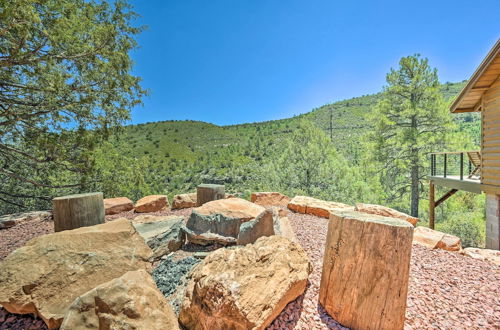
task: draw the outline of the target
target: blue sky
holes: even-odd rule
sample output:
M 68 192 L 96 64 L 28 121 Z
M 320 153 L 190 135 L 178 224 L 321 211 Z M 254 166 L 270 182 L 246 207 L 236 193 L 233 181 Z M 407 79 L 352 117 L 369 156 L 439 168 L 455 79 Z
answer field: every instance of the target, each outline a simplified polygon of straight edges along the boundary
M 468 78 L 500 35 L 500 0 L 448 1 L 348 1 L 326 0 L 181 0 L 149 1 L 130 0 L 134 8 L 141 16 L 135 23 L 149 26 L 138 38 L 140 47 L 131 54 L 135 62 L 134 73 L 143 78 L 143 87 L 150 89 L 150 95 L 144 99 L 144 106 L 132 110 L 132 123 L 188 119 L 205 121 L 220 125 L 271 120 L 289 117 L 335 101 L 380 91 L 385 82 L 385 75 L 391 67 L 395 67 L 402 56 L 418 53 L 429 58 L 431 65 L 438 68 L 441 82 L 460 81 Z

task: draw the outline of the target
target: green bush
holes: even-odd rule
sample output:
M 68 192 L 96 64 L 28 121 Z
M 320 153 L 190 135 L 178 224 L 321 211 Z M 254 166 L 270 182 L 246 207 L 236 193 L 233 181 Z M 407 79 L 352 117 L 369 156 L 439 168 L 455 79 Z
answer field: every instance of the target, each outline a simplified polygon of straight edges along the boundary
M 463 248 L 464 247 L 484 247 L 485 239 L 485 221 L 483 215 L 477 212 L 470 212 L 466 213 L 454 213 L 444 221 L 437 226 L 437 230 L 457 236 L 461 238 Z

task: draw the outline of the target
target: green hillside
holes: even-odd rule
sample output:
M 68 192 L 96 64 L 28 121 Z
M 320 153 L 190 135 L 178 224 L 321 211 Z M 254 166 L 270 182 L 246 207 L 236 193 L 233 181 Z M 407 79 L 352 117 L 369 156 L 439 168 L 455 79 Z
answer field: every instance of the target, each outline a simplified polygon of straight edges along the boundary
M 204 157 L 215 156 L 222 153 L 228 153 L 242 161 L 258 160 L 265 155 L 268 146 L 279 143 L 280 139 L 292 133 L 300 119 L 308 119 L 332 137 L 332 141 L 337 150 L 349 160 L 355 160 L 359 144 L 355 143 L 370 127 L 370 123 L 366 121 L 366 116 L 376 104 L 380 96 L 379 93 L 354 98 L 328 104 L 296 117 L 272 121 L 226 126 L 219 126 L 209 123 L 194 121 L 166 121 L 126 126 L 123 133 L 115 143 L 125 154 L 139 156 L 146 156 L 155 164 L 163 163 L 167 167 L 166 161 L 182 164 L 192 164 Z M 460 128 L 473 132 L 478 129 L 477 118 L 472 115 L 458 115 L 454 117 Z M 444 83 L 442 89 L 444 97 L 449 100 L 458 94 L 465 83 Z M 259 148 L 255 150 L 256 142 Z

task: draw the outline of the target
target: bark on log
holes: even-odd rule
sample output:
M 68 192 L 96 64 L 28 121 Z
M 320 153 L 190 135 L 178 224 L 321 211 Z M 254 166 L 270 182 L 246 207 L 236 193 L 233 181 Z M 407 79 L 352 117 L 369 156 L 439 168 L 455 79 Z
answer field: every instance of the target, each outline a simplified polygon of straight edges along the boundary
M 54 228 L 55 232 L 74 229 L 81 227 L 95 225 L 104 223 L 104 219 L 105 213 L 102 192 L 92 193 L 80 194 L 58 197 L 53 199 L 53 206 Z
M 325 309 L 332 317 L 343 325 L 352 329 L 403 329 L 404 325 L 413 232 L 413 225 L 403 220 L 362 213 L 354 211 L 339 211 L 332 214 L 330 218 L 326 242 L 323 265 L 319 299 Z
M 207 202 L 214 201 L 212 200 L 224 199 L 225 197 L 225 189 L 224 185 L 208 184 L 202 184 L 197 187 L 197 206 L 200 206 Z

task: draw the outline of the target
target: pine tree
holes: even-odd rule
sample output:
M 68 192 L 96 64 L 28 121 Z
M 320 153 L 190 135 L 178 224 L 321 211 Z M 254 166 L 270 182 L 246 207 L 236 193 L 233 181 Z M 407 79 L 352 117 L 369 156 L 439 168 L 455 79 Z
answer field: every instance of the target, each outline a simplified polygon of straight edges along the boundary
M 380 100 L 372 113 L 371 118 L 374 125 L 374 131 L 369 138 L 375 143 L 375 158 L 383 163 L 384 183 L 394 199 L 410 193 L 410 211 L 412 216 L 418 217 L 419 209 L 419 200 L 422 190 L 423 180 L 428 173 L 427 153 L 437 150 L 444 142 L 446 134 L 451 129 L 451 117 L 448 112 L 439 89 L 440 87 L 437 70 L 430 67 L 427 59 L 418 55 L 404 57 L 400 60 L 398 70 L 391 69 L 387 76 L 387 85 Z

